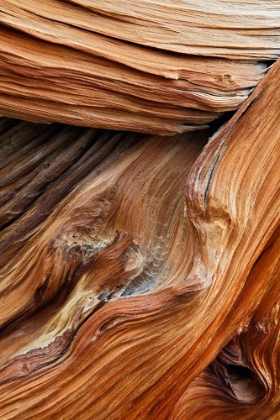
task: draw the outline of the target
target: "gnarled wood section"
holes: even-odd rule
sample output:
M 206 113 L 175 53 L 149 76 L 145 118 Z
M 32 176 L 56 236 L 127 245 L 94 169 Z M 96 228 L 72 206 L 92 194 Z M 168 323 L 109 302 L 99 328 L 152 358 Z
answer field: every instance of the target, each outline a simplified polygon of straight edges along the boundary
M 2 202 L 1 265 L 1 336 L 0 340 L 1 388 L 9 393 L 0 398 L 1 418 L 83 418 L 86 411 L 90 418 L 108 413 L 103 404 L 108 404 L 106 388 L 120 381 L 132 347 L 139 365 L 156 355 L 163 344 L 161 331 L 155 328 L 155 336 L 147 334 L 154 324 L 163 322 L 161 315 L 162 305 L 166 302 L 165 324 L 171 311 L 179 312 L 172 292 L 187 275 L 192 260 L 193 242 L 185 210 L 184 195 L 184 184 L 190 168 L 206 143 L 208 132 L 191 133 L 169 138 L 99 131 L 55 125 L 45 126 L 3 120 L 1 175 L 3 193 L 10 191 L 9 202 Z M 135 391 L 143 379 L 135 364 L 133 375 Z M 124 329 L 126 337 L 115 341 L 115 327 Z M 122 395 L 109 403 L 120 405 L 128 390 L 120 388 Z M 149 346 L 154 343 L 154 336 L 159 338 L 156 348 L 149 355 Z M 123 359 L 124 366 L 115 357 Z M 148 299 L 141 302 L 142 294 Z M 193 284 L 192 289 L 202 288 Z M 92 405 L 88 412 L 87 402 Z M 90 392 L 84 395 L 84 388 Z
M 225 347 L 207 369 L 192 382 L 175 406 L 170 418 L 178 420 L 186 418 L 211 419 L 220 418 L 239 419 L 278 419 L 280 409 L 279 386 L 280 378 L 279 374 L 280 358 L 279 330 L 280 262 L 280 232 L 279 228 L 270 240 L 254 265 L 244 285 L 244 291 L 236 305 L 236 317 L 241 308 L 259 299 L 257 307 L 251 319 Z M 267 284 L 266 292 L 262 291 L 264 279 Z
M 279 2 L 274 0 L 240 2 L 233 2 L 221 0 L 209 3 L 185 0 L 175 4 L 171 1 L 119 2 L 34 0 L 7 0 L 1 4 L 0 17 L 0 111 L 2 115 L 38 122 L 56 122 L 86 126 L 160 134 L 172 134 L 200 128 L 226 111 L 238 109 L 264 74 L 266 66 L 262 61 L 274 59 L 280 55 Z
M 15 191 L 10 197 L 10 213 L 4 199 L 2 209 L 7 209 L 1 236 L 1 359 L 0 406 L 2 419 L 180 419 L 190 412 L 199 419 L 224 419 L 224 415 L 246 419 L 275 417 L 279 406 L 279 225 L 279 112 L 280 98 L 274 94 L 280 89 L 279 61 L 258 86 L 250 100 L 204 148 L 208 133 L 204 131 L 165 138 L 56 126 L 48 127 L 2 120 L 1 125 L 3 146 L 1 179 L 3 191 Z M 186 205 L 183 191 L 186 178 Z M 17 201 L 17 193 L 27 199 Z

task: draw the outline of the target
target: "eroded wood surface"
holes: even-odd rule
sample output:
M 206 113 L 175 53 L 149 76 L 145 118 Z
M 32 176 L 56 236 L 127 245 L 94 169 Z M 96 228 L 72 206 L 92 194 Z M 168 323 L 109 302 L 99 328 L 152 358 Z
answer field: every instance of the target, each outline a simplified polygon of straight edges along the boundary
M 207 130 L 166 137 L 88 129 L 58 125 L 40 125 L 6 119 L 1 119 L 1 237 L 0 274 L 1 278 L 0 405 L 2 419 L 182 419 L 189 415 L 198 419 L 257 419 L 277 418 L 280 403 L 279 390 L 279 177 L 280 97 L 274 93 L 280 89 L 279 61 L 263 79 L 249 100 L 211 140 Z
M 0 114 L 6 116 L 36 122 L 56 122 L 81 126 L 133 131 L 165 135 L 197 129 L 203 127 L 226 111 L 238 109 L 262 77 L 267 67 L 267 61 L 277 58 L 280 53 L 280 2 L 275 0 L 257 1 L 230 1 L 200 2 L 196 0 L 168 1 L 121 1 L 101 1 L 7 0 L 1 3 L 0 16 Z

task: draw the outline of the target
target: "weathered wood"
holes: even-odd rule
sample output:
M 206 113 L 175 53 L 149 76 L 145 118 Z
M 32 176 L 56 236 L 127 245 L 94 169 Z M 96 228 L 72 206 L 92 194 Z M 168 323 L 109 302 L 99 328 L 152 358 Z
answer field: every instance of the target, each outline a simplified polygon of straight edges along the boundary
M 2 119 L 1 124 L 1 237 L 0 274 L 1 278 L 0 395 L 1 419 L 164 419 L 205 418 L 277 419 L 280 401 L 279 386 L 279 221 L 280 97 L 274 93 L 280 90 L 279 61 L 263 79 L 247 102 L 207 144 L 210 132 L 206 130 L 169 137 L 163 137 L 53 125 L 47 126 Z
M 266 67 L 265 61 L 277 58 L 280 53 L 280 2 L 274 0 L 258 1 L 224 1 L 200 2 L 196 0 L 168 1 L 142 1 L 138 3 L 130 0 L 121 2 L 36 0 L 7 0 L 1 3 L 0 16 L 0 113 L 5 116 L 36 122 L 56 122 L 83 126 L 135 131 L 157 134 L 172 134 L 202 128 L 226 111 L 238 109 L 264 74 Z
M 0 4 L 0 206 L 0 417 L 4 420 L 168 420 L 236 420 L 278 420 L 280 416 L 280 343 L 279 338 L 280 266 L 280 162 L 280 61 L 271 63 L 280 56 L 280 4 L 279 0 L 215 1 L 181 0 L 106 1 L 86 0 L 8 0 Z M 224 125 L 219 121 L 206 126 L 225 112 L 235 110 Z

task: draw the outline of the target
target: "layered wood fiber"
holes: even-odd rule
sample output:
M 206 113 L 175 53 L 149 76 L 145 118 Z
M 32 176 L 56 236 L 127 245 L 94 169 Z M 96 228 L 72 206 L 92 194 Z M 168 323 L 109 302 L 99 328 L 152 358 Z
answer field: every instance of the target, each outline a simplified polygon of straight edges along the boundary
M 217 0 L 212 2 L 192 0 L 168 1 L 144 0 L 140 2 L 130 1 L 109 1 L 5 0 L 0 3 L 0 115 L 36 122 L 56 122 L 81 126 L 133 131 L 165 135 L 202 128 L 226 111 L 238 109 L 265 73 L 268 61 L 273 60 L 280 55 L 280 4 L 278 0 L 238 1 Z
M 43 125 L 3 118 L 0 123 L 1 136 L 0 169 L 1 192 L 0 317 L 0 410 L 2 419 L 99 419 L 237 419 L 278 419 L 280 402 L 279 385 L 279 192 L 280 125 L 279 114 L 280 62 L 276 62 L 243 107 L 211 139 L 209 129 L 164 137 L 51 124 Z

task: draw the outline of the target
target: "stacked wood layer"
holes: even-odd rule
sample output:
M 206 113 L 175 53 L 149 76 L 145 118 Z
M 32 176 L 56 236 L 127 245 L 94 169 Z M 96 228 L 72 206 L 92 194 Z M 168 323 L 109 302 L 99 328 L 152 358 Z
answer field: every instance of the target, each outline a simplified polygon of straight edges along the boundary
M 226 111 L 238 109 L 262 77 L 266 68 L 266 61 L 278 58 L 280 51 L 280 2 L 275 0 L 257 1 L 238 1 L 218 0 L 209 2 L 193 0 L 166 1 L 145 0 L 138 2 L 128 0 L 119 2 L 115 1 L 77 0 L 71 1 L 41 0 L 6 0 L 1 2 L 0 17 L 0 115 L 36 122 L 56 122 L 83 126 L 161 134 L 172 134 L 196 129 L 205 125 Z

